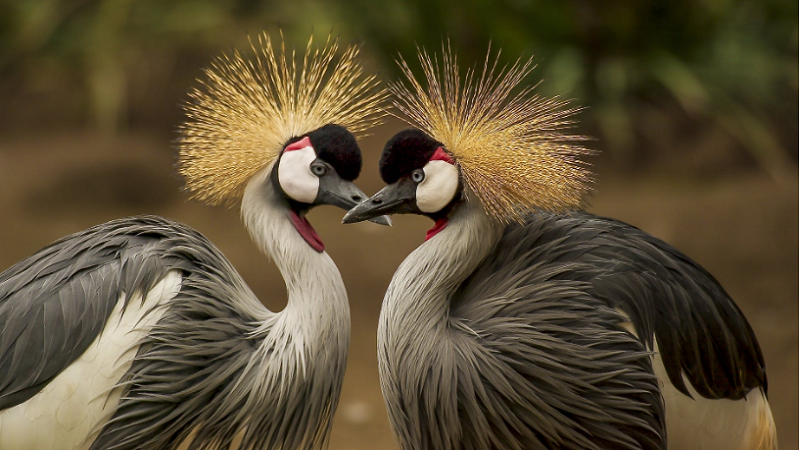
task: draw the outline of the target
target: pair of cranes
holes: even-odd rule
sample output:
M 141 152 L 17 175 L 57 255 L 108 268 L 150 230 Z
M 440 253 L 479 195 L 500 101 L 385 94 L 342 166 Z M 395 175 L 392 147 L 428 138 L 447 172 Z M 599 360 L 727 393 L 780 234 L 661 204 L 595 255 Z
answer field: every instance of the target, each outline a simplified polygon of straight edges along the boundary
M 237 52 L 214 61 L 202 88 L 194 91 L 182 134 L 179 167 L 194 197 L 214 205 L 241 199 L 242 220 L 257 246 L 277 264 L 287 285 L 288 306 L 278 314 L 265 309 L 221 253 L 198 232 L 171 220 L 150 216 L 116 220 L 59 240 L 0 274 L 0 449 L 227 449 L 316 449 L 326 447 L 344 373 L 350 326 L 347 297 L 340 274 L 305 215 L 314 205 L 329 204 L 349 209 L 344 222 L 368 220 L 389 224 L 384 214 L 419 213 L 436 221 L 425 242 L 400 265 L 386 293 L 377 334 L 381 384 L 392 425 L 403 449 L 667 449 L 774 449 L 776 433 L 767 401 L 765 367 L 755 336 L 740 311 L 710 274 L 672 247 L 626 224 L 579 211 L 591 175 L 579 161 L 581 138 L 563 134 L 573 112 L 561 100 L 512 93 L 530 71 L 530 62 L 497 70 L 497 59 L 462 79 L 449 48 L 443 49 L 442 67 L 426 54 L 419 55 L 426 77 L 419 82 L 402 62 L 408 82 L 390 85 L 397 107 L 415 128 L 393 136 L 384 149 L 379 172 L 388 186 L 369 199 L 352 183 L 361 169 L 360 149 L 353 135 L 378 124 L 384 95 L 373 76 L 363 76 L 354 46 L 339 55 L 335 40 L 315 50 L 310 40 L 299 69 L 294 56 L 262 36 L 249 59 Z

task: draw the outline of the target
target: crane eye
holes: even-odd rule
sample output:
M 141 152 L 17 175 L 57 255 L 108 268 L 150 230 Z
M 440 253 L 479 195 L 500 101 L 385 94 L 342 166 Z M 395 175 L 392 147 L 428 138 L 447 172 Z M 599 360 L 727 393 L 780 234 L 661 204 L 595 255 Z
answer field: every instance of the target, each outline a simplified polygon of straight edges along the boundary
M 425 174 L 423 170 L 421 169 L 417 169 L 412 172 L 411 177 L 412 180 L 417 183 L 421 183 L 425 178 Z
M 311 172 L 318 177 L 322 177 L 323 176 L 328 172 L 328 168 L 325 164 L 318 162 L 313 162 L 310 166 Z

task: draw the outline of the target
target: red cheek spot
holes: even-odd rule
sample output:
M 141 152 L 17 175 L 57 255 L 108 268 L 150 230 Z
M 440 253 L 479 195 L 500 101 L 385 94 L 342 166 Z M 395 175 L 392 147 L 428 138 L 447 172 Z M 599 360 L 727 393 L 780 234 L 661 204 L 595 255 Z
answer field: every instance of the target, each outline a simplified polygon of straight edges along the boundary
M 437 148 L 433 155 L 430 159 L 430 161 L 439 160 L 445 161 L 446 162 L 452 165 L 454 164 L 454 160 L 440 147 L 438 148 Z
M 448 222 L 447 218 L 439 218 L 435 223 L 434 227 L 427 231 L 426 236 L 426 241 L 433 237 L 445 228 Z
M 306 136 L 301 139 L 287 146 L 283 151 L 286 152 L 297 150 L 312 146 L 309 138 L 310 137 Z

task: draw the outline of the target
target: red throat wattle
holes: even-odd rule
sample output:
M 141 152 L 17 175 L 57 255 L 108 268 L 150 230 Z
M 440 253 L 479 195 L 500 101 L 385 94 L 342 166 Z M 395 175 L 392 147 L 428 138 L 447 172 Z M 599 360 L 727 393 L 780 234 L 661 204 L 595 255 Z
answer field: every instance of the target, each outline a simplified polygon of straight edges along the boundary
M 298 232 L 313 249 L 320 253 L 324 251 L 324 244 L 314 229 L 306 218 L 299 215 L 294 211 L 292 209 L 289 214 L 290 219 L 293 225 Z
M 441 218 L 436 221 L 434 225 L 431 229 L 427 231 L 426 236 L 426 241 L 433 237 L 445 228 L 448 222 L 447 218 Z

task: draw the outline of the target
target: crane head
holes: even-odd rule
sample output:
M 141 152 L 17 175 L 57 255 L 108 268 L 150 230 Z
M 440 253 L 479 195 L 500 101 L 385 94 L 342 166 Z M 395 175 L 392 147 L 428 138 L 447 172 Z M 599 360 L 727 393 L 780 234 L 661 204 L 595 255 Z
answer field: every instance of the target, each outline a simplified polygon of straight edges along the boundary
M 273 180 L 276 188 L 286 196 L 288 200 L 300 204 L 305 208 L 325 203 L 348 209 L 365 197 L 360 191 L 350 194 L 355 187 L 352 183 L 359 175 L 362 163 L 361 153 L 354 136 L 342 126 L 328 124 L 299 138 L 292 138 L 284 147 L 272 171 Z
M 250 42 L 250 50 L 236 50 L 215 59 L 198 86 L 190 92 L 191 101 L 185 105 L 187 119 L 181 127 L 180 150 L 178 168 L 192 197 L 213 205 L 232 205 L 241 198 L 249 182 L 264 169 L 274 164 L 289 146 L 305 155 L 298 141 L 308 137 L 321 162 L 316 170 L 323 170 L 326 163 L 348 182 L 357 176 L 361 166 L 360 152 L 351 133 L 361 133 L 382 121 L 385 94 L 374 75 L 365 75 L 358 61 L 359 47 L 350 45 L 340 52 L 338 40 L 331 36 L 320 46 L 310 37 L 304 53 L 297 54 L 283 39 L 273 40 L 266 32 Z
M 362 164 L 361 152 L 354 136 L 344 127 L 333 124 L 328 124 L 313 131 L 302 137 L 290 139 L 284 147 L 270 173 L 270 179 L 276 192 L 280 193 L 286 201 L 292 223 L 307 243 L 320 252 L 325 248 L 318 236 L 305 217 L 305 213 L 313 207 L 326 204 L 336 206 L 346 210 L 352 208 L 367 197 L 353 182 L 359 175 Z M 384 225 L 391 225 L 389 218 L 379 215 L 369 219 L 373 222 Z
M 406 80 L 391 83 L 389 89 L 399 116 L 418 131 L 398 133 L 387 145 L 381 170 L 388 183 L 406 183 L 408 193 L 415 192 L 415 208 L 439 222 L 457 197 L 455 193 L 461 189 L 465 198 L 476 199 L 488 216 L 502 223 L 523 222 L 528 213 L 540 210 L 563 212 L 580 208 L 591 183 L 592 174 L 580 158 L 592 152 L 581 145 L 586 138 L 564 132 L 575 124 L 573 117 L 580 109 L 557 97 L 548 98 L 532 93 L 536 85 L 523 86 L 524 81 L 534 67 L 532 59 L 520 59 L 511 64 L 502 63 L 499 52 L 493 57 L 490 48 L 483 65 L 462 71 L 449 42 L 443 44 L 441 54 L 432 56 L 423 49 L 418 54 L 424 78 L 418 79 L 408 63 L 401 58 L 399 63 Z M 421 181 L 416 185 L 401 176 L 415 177 Z M 455 163 L 449 166 L 433 162 L 447 159 Z M 411 203 L 406 202 L 406 212 L 414 212 Z M 445 155 L 446 159 L 437 159 L 434 154 Z M 352 221 L 355 216 L 352 212 L 348 217 Z
M 187 119 L 181 127 L 179 170 L 192 197 L 214 205 L 225 204 L 232 206 L 240 197 L 245 208 L 245 194 L 252 185 L 255 192 L 269 182 L 279 201 L 287 204 L 291 222 L 311 247 L 321 252 L 324 246 L 305 217 L 306 211 L 317 204 L 330 204 L 348 209 L 366 196 L 352 183 L 362 169 L 360 151 L 352 133 L 364 132 L 381 121 L 385 91 L 379 88 L 375 75 L 365 75 L 358 61 L 359 47 L 349 46 L 339 53 L 339 42 L 331 34 L 320 46 L 310 37 L 303 53 L 298 53 L 280 37 L 277 41 L 265 33 L 250 41 L 250 50 L 237 50 L 219 57 L 212 62 L 199 86 L 190 92 L 191 101 L 186 104 Z M 388 218 L 376 218 L 375 222 L 389 224 Z
M 372 197 L 362 202 L 349 211 L 343 219 L 343 223 L 352 223 L 370 219 L 383 214 L 421 214 L 432 218 L 437 224 L 428 234 L 428 239 L 444 228 L 449 213 L 462 199 L 463 188 L 460 173 L 452 157 L 441 144 L 420 130 L 410 129 L 398 133 L 387 142 L 380 161 L 380 169 L 381 177 L 388 185 Z

